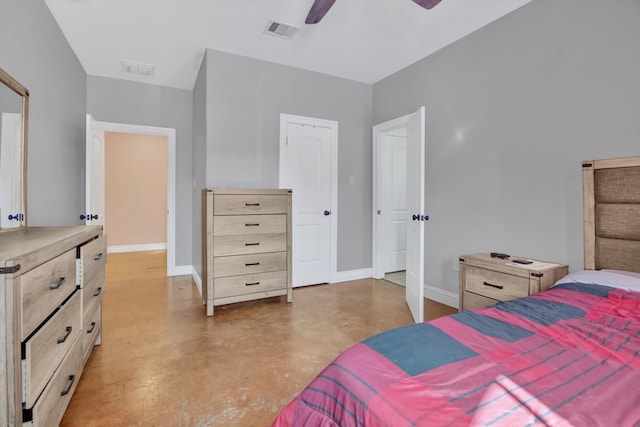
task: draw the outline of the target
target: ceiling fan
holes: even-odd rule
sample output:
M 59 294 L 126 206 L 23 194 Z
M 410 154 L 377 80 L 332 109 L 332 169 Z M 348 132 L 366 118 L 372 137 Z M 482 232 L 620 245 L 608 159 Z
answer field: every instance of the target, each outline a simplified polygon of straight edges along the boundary
M 305 21 L 306 24 L 315 24 L 319 22 L 325 15 L 333 5 L 336 0 L 315 0 L 311 8 Z M 442 0 L 411 0 L 415 3 L 426 9 L 430 9 L 437 5 Z

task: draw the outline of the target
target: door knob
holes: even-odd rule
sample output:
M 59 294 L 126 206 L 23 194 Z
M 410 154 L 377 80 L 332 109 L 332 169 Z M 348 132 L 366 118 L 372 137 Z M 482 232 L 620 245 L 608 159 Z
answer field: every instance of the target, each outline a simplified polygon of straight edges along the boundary
M 331 212 L 327 210 L 325 210 L 324 213 L 325 216 L 329 216 Z

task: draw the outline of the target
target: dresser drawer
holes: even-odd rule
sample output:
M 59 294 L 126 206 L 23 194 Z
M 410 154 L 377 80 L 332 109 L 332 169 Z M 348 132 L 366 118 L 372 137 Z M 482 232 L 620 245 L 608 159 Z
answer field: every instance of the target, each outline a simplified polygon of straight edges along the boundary
M 94 310 L 85 314 L 86 323 L 81 332 L 79 340 L 82 348 L 82 366 L 84 366 L 92 350 L 101 331 L 101 311 L 100 306 L 96 306 Z
M 282 214 L 277 215 L 244 215 L 216 216 L 214 220 L 213 236 L 234 235 L 260 234 L 269 233 L 286 233 L 286 215 Z
M 288 200 L 286 195 L 263 195 L 258 194 L 254 195 L 214 195 L 214 215 L 239 215 L 262 214 L 283 214 L 287 212 Z
M 287 245 L 286 233 L 280 233 L 276 234 L 260 234 L 248 235 L 226 236 L 219 236 L 214 240 L 213 249 L 213 253 L 214 257 L 221 256 L 250 254 L 270 252 L 275 252 L 286 251 Z
M 76 292 L 43 326 L 25 344 L 25 352 L 24 401 L 27 407 L 31 407 L 68 351 L 74 344 L 80 332 L 81 313 L 80 292 Z
M 80 247 L 80 258 L 79 262 L 81 263 L 81 281 L 79 285 L 82 287 L 98 274 L 104 279 L 104 275 L 106 260 L 106 237 L 104 235 L 96 239 L 95 239 Z
M 99 277 L 94 277 L 85 288 L 81 289 L 82 295 L 82 309 L 83 317 L 82 328 L 86 329 L 89 321 L 89 317 L 91 317 L 92 313 L 97 309 L 101 302 L 104 294 L 104 280 Z
M 222 298 L 259 292 L 283 289 L 287 287 L 287 271 L 272 272 L 220 278 L 215 280 L 215 298 Z
M 25 340 L 28 335 L 76 289 L 76 250 L 75 248 L 27 272 L 21 276 L 22 327 L 21 339 Z
M 272 253 L 219 257 L 214 258 L 214 278 L 222 277 L 278 271 L 287 269 L 287 252 L 279 252 L 277 253 Z
M 60 365 L 35 405 L 32 412 L 33 418 L 33 424 L 37 426 L 57 426 L 62 418 L 82 373 L 82 350 L 79 339 L 67 355 L 67 356 Z
M 465 290 L 477 294 L 496 300 L 505 301 L 528 296 L 529 292 L 529 279 L 504 273 L 484 269 L 471 266 L 466 266 L 466 283 Z

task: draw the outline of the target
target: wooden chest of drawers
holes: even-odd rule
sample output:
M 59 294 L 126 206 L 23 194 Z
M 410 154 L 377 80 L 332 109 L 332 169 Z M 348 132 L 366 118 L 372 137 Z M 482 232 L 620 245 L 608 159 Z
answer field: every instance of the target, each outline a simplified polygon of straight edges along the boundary
M 537 292 L 548 289 L 559 279 L 568 273 L 568 265 L 531 260 L 534 263 L 527 265 L 517 264 L 512 261 L 518 259 L 527 260 L 527 258 L 511 257 L 506 259 L 492 258 L 489 253 L 480 253 L 460 257 L 459 266 L 460 300 L 460 310 L 467 310 L 479 307 L 492 305 L 500 301 L 505 301 L 525 297 Z
M 44 426 L 57 425 L 61 419 L 72 395 L 93 346 L 100 343 L 100 323 L 102 291 L 104 287 L 104 271 L 106 259 L 106 242 L 101 226 L 33 227 L 0 232 L 0 319 L 3 344 L 0 354 L 0 425 L 14 426 L 25 425 Z
M 214 306 L 275 296 L 286 295 L 288 303 L 292 301 L 291 277 L 291 190 L 227 189 L 203 189 L 203 299 L 208 317 L 214 314 Z

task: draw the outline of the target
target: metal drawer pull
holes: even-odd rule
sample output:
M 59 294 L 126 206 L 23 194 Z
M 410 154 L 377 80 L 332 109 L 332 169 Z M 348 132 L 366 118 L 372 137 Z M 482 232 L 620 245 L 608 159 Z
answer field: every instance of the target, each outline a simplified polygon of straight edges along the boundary
M 245 263 L 245 266 L 253 266 L 260 265 L 260 262 L 257 262 L 253 263 Z
M 247 227 L 254 226 L 258 226 L 261 224 L 257 223 L 245 223 L 246 228 Z
M 62 337 L 59 337 L 57 340 L 57 344 L 59 344 L 64 343 L 71 333 L 72 332 L 72 328 L 71 326 L 67 326 L 65 329 L 66 334 Z
M 65 281 L 65 277 L 60 277 L 56 283 L 53 283 L 49 285 L 49 288 L 52 290 L 58 289 L 64 282 Z
M 102 258 L 103 254 L 104 253 L 100 253 L 96 255 L 95 255 L 93 259 L 96 261 L 100 260 Z
M 87 330 L 87 334 L 91 334 L 95 328 L 96 324 L 96 322 L 91 322 L 91 327 Z
M 253 286 L 258 285 L 261 283 L 259 282 L 255 282 L 253 283 L 246 283 L 245 286 Z
M 246 208 L 247 207 L 256 206 L 260 206 L 260 203 L 245 203 Z
M 94 298 L 95 297 L 99 296 L 102 290 L 102 287 L 98 287 L 94 293 L 93 294 Z
M 503 289 L 503 286 L 501 285 L 497 285 L 489 283 L 485 281 L 484 284 L 486 286 L 488 286 L 499 289 Z
M 258 242 L 256 243 L 245 243 L 245 246 L 257 246 L 261 243 Z
M 68 378 L 69 383 L 66 389 L 62 390 L 60 394 L 62 396 L 63 396 L 67 395 L 70 391 L 72 387 L 75 380 L 75 375 L 69 375 Z

